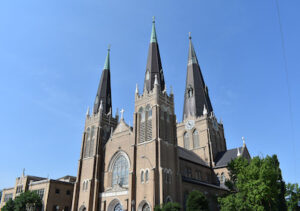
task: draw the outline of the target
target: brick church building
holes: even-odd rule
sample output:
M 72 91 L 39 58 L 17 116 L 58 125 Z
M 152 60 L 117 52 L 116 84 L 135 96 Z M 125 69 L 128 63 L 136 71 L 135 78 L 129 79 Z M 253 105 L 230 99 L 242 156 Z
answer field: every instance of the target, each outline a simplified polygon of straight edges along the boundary
M 224 186 L 225 179 L 229 177 L 227 167 L 229 162 L 239 156 L 250 158 L 246 145 L 232 149 L 227 149 L 223 125 L 214 114 L 207 87 L 204 80 L 190 35 L 184 101 L 183 118 L 182 122 L 177 122 L 174 110 L 174 94 L 172 90 L 167 93 L 157 37 L 155 27 L 155 22 L 153 21 L 151 37 L 149 46 L 147 62 L 142 90 L 135 89 L 135 103 L 132 128 L 125 122 L 122 109 L 121 115 L 112 116 L 112 102 L 111 83 L 110 66 L 110 52 L 108 51 L 92 111 L 87 111 L 79 162 L 77 179 L 75 183 L 72 206 L 72 211 L 117 211 L 121 210 L 134 211 L 151 211 L 157 205 L 168 202 L 179 202 L 184 210 L 188 193 L 194 190 L 199 190 L 205 194 L 208 199 L 211 210 L 218 210 L 216 198 L 229 190 Z

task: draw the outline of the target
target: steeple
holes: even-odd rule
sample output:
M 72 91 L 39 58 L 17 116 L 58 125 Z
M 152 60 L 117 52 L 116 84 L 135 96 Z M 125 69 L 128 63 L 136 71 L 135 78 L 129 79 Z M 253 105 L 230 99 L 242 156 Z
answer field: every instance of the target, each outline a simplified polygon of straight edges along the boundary
M 152 29 L 148 54 L 146 70 L 144 84 L 144 88 L 148 91 L 152 90 L 154 85 L 155 75 L 157 75 L 158 84 L 160 85 L 161 90 L 165 90 L 165 84 L 163 72 L 160 55 L 159 50 L 156 33 L 155 24 L 155 20 L 153 16 L 152 27 Z
M 208 88 L 205 84 L 201 71 L 195 51 L 192 42 L 190 33 L 189 36 L 189 46 L 188 61 L 185 92 L 184 101 L 183 120 L 190 116 L 198 117 L 203 115 L 203 112 L 208 113 L 208 114 L 213 111 L 208 92 Z
M 107 55 L 102 73 L 96 96 L 94 104 L 93 113 L 95 114 L 99 112 L 100 106 L 102 103 L 102 111 L 106 114 L 111 111 L 112 107 L 111 92 L 110 71 L 110 46 L 108 49 Z

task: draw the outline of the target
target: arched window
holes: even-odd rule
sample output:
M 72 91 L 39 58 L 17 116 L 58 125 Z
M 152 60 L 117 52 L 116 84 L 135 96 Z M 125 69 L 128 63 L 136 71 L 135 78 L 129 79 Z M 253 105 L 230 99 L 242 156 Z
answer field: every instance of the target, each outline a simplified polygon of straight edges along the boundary
M 152 110 L 150 105 L 147 105 L 145 111 L 146 109 L 147 119 L 151 119 L 152 117 Z
M 148 203 L 145 203 L 142 208 L 142 211 L 150 211 L 150 207 Z
M 94 138 L 96 131 L 95 133 L 95 128 L 93 125 L 91 128 L 91 133 L 89 138 L 90 140 L 89 152 L 88 156 L 90 157 L 94 155 L 94 144 L 95 138 Z
M 140 118 L 141 122 L 144 122 L 145 120 L 145 112 L 143 108 L 141 107 L 139 110 L 139 112 L 141 116 Z
M 143 184 L 144 180 L 144 171 L 141 171 L 141 181 Z
M 128 185 L 129 166 L 127 159 L 123 156 L 125 155 L 120 155 L 116 160 L 113 166 L 112 173 L 112 186 L 117 185 L 123 186 L 124 185 Z
M 145 182 L 148 182 L 149 178 L 149 172 L 150 171 L 146 170 L 145 175 Z
M 190 149 L 189 138 L 189 136 L 187 132 L 185 132 L 184 135 L 184 148 L 189 149 Z
M 91 132 L 89 126 L 86 131 L 85 145 L 84 158 L 89 157 L 90 146 Z
M 193 135 L 193 148 L 195 148 L 199 147 L 199 135 L 197 130 L 194 130 Z
M 139 139 L 140 143 L 141 143 L 145 141 L 145 128 L 146 130 L 145 126 L 146 128 L 145 119 L 145 113 L 143 108 L 142 106 L 139 110 L 138 114 L 139 113 L 140 122 L 139 120 L 139 137 L 140 141 Z
M 146 141 L 148 141 L 152 140 L 152 109 L 150 105 L 148 104 L 145 109 L 146 117 Z
M 225 183 L 225 179 L 226 181 L 224 173 L 221 173 L 221 183 Z
M 114 206 L 114 211 L 122 211 L 122 207 L 120 203 L 119 203 L 117 204 L 116 204 L 115 208 Z
M 146 80 L 149 80 L 150 78 L 149 68 L 148 70 L 147 68 L 146 73 Z
M 190 84 L 189 87 L 187 91 L 188 98 L 191 98 L 193 95 L 193 89 Z

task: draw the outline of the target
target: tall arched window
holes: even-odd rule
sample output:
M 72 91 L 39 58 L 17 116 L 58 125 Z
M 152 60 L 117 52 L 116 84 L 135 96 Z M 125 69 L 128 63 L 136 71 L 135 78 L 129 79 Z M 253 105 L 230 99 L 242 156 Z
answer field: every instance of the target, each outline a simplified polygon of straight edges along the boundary
M 121 186 L 126 185 L 128 185 L 129 166 L 127 159 L 123 156 L 125 155 L 120 155 L 116 160 L 113 166 L 112 173 L 112 186 L 116 185 L 117 184 Z
M 90 145 L 91 134 L 90 134 L 91 132 L 89 126 L 86 131 L 85 141 L 85 145 L 84 158 L 87 157 L 89 157 Z
M 145 182 L 148 182 L 149 178 L 149 172 L 150 171 L 146 170 L 145 175 Z
M 145 182 L 144 181 L 144 171 L 141 171 L 141 183 Z
M 94 154 L 94 149 L 95 135 L 96 131 L 95 133 L 95 128 L 93 125 L 91 128 L 90 142 L 89 151 L 89 157 L 93 156 Z
M 193 148 L 195 148 L 199 147 L 199 135 L 197 130 L 194 130 L 193 135 Z
M 187 132 L 185 132 L 184 135 L 184 148 L 189 149 L 190 149 L 189 136 Z
M 139 120 L 139 135 L 140 141 L 141 143 L 145 141 L 145 128 L 146 130 L 145 126 L 146 128 L 145 121 L 145 112 L 143 108 L 142 106 L 139 110 L 138 114 L 139 113 L 140 122 Z
M 148 141 L 152 140 L 152 109 L 150 105 L 147 105 L 145 110 L 146 118 L 146 141 Z

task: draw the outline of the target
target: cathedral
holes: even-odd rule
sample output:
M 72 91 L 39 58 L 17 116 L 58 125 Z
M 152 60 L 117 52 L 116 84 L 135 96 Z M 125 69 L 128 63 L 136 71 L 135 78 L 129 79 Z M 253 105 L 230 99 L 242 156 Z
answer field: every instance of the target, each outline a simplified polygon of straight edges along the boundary
M 244 141 L 242 146 L 234 149 L 227 149 L 224 133 L 223 123 L 217 119 L 214 114 L 207 87 L 203 77 L 192 41 L 189 35 L 189 43 L 185 90 L 182 122 L 177 122 L 174 110 L 174 92 L 167 93 L 154 20 L 153 21 L 146 68 L 145 72 L 143 89 L 139 90 L 137 85 L 135 92 L 135 101 L 132 127 L 125 122 L 122 109 L 120 115 L 112 116 L 112 102 L 110 64 L 110 51 L 108 51 L 96 96 L 93 109 L 87 111 L 78 168 L 77 178 L 74 187 L 72 206 L 72 211 L 147 211 L 154 210 L 155 206 L 169 202 L 178 202 L 185 211 L 186 201 L 189 193 L 194 190 L 198 190 L 204 193 L 209 202 L 210 210 L 218 210 L 217 197 L 229 192 L 224 183 L 229 176 L 227 166 L 230 161 L 240 156 L 250 159 L 250 155 Z

